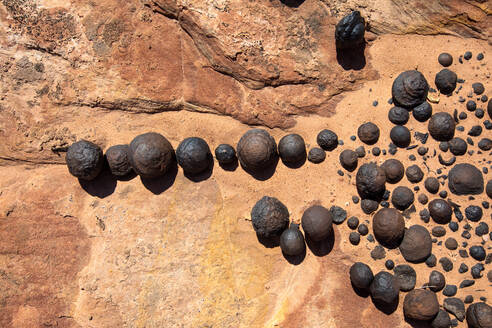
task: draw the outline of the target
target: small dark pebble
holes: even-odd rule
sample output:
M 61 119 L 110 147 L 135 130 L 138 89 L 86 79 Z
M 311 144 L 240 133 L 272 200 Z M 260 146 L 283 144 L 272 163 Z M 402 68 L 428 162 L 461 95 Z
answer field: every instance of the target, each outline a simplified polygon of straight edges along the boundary
M 456 295 L 457 291 L 457 286 L 455 285 L 446 285 L 444 289 L 443 290 L 443 295 L 450 297 Z
M 451 238 L 447 238 L 445 242 L 445 247 L 450 250 L 456 250 L 458 247 L 458 243 L 455 238 L 449 237 Z
M 349 235 L 349 240 L 352 245 L 358 245 L 360 242 L 360 234 L 356 232 L 351 232 Z
M 482 132 L 482 127 L 479 125 L 475 125 L 469 130 L 468 135 L 471 136 L 475 136 L 473 137 L 479 136 Z
M 483 53 L 479 53 L 476 58 L 480 61 L 484 59 L 484 57 Z
M 426 205 L 428 202 L 428 197 L 424 194 L 419 194 L 418 199 L 419 203 L 423 205 Z
M 432 177 L 430 177 L 425 180 L 424 185 L 427 191 L 433 194 L 436 194 L 439 190 L 439 186 L 440 188 L 439 182 L 436 178 Z
M 481 149 L 483 151 L 488 151 L 492 149 L 492 140 L 488 138 L 484 138 L 480 140 L 478 144 L 479 149 Z
M 463 56 L 464 59 L 467 60 L 468 60 L 472 58 L 472 53 L 470 51 L 466 51 Z
M 421 156 L 425 156 L 423 155 L 427 154 L 428 150 L 428 148 L 423 146 L 420 146 L 417 151 L 417 153 Z
M 488 223 L 482 222 L 475 228 L 475 233 L 477 236 L 481 236 L 485 235 L 489 233 L 489 228 L 487 224 Z
M 459 115 L 459 119 L 462 120 L 463 120 L 467 119 L 467 115 L 466 112 L 461 112 Z
M 424 175 L 423 171 L 421 170 L 419 166 L 415 165 L 414 165 L 407 167 L 407 168 L 405 172 L 406 175 L 408 180 L 412 183 L 417 183 L 421 181 L 423 179 Z
M 357 217 L 353 216 L 347 220 L 347 224 L 349 228 L 353 230 L 357 229 L 357 228 L 359 224 L 359 219 Z
M 372 234 L 369 234 L 366 238 L 369 242 L 373 243 L 375 240 Z
M 464 303 L 467 304 L 469 304 L 473 303 L 474 299 L 472 295 L 467 295 L 464 299 Z
M 375 101 L 374 100 L 372 104 L 374 107 L 378 106 L 378 101 L 376 100 Z
M 440 142 L 439 145 L 439 149 L 443 152 L 447 152 L 449 149 L 449 144 L 446 140 L 446 142 Z
M 483 265 L 479 263 L 480 264 L 475 264 L 471 269 L 471 274 L 473 279 L 478 279 L 482 277 L 482 271 L 484 270 Z
M 370 255 L 374 260 L 383 259 L 386 255 L 385 249 L 382 246 L 378 245 L 371 251 Z
M 454 232 L 456 232 L 458 229 L 459 228 L 458 223 L 453 221 L 454 222 L 450 222 L 448 225 L 449 229 Z
M 473 92 L 477 95 L 482 95 L 485 90 L 484 85 L 482 83 L 478 82 L 472 84 Z
M 446 67 L 450 66 L 453 62 L 453 58 L 451 54 L 447 53 L 441 53 L 438 57 L 438 61 L 442 66 Z
M 339 176 L 344 176 L 344 172 L 340 170 L 338 170 L 337 173 Z
M 361 202 L 361 207 L 362 211 L 366 214 L 370 214 L 376 211 L 379 205 L 379 204 L 377 201 L 369 199 L 363 199 Z
M 420 122 L 424 122 L 428 120 L 432 115 L 432 106 L 426 101 L 414 108 L 412 112 L 413 116 L 416 120 Z
M 463 249 L 461 250 L 459 250 L 459 254 L 461 258 L 468 258 L 469 256 L 467 251 Z
M 462 238 L 469 239 L 471 238 L 471 235 L 469 231 L 464 231 L 461 235 Z
M 466 109 L 469 111 L 475 111 L 477 107 L 476 102 L 472 100 L 469 100 L 466 104 Z
M 426 223 L 428 223 L 430 220 L 430 214 L 427 208 L 424 209 L 419 212 L 419 213 L 421 220 L 425 222 Z
M 477 109 L 475 112 L 475 116 L 478 118 L 480 118 L 480 119 L 484 117 L 484 111 L 481 109 Z
M 324 161 L 326 157 L 326 154 L 324 150 L 320 148 L 316 147 L 315 147 L 311 149 L 310 150 L 308 154 L 308 160 L 313 163 L 318 164 Z
M 317 142 L 320 147 L 325 150 L 330 151 L 334 150 L 338 145 L 338 136 L 333 131 L 325 129 L 320 132 L 319 133 L 317 137 Z
M 469 253 L 472 258 L 478 261 L 482 261 L 485 260 L 486 256 L 486 254 L 485 249 L 481 246 L 473 246 L 469 248 Z
M 369 231 L 367 225 L 362 223 L 362 224 L 359 225 L 358 229 L 357 229 L 359 233 L 363 236 L 367 235 Z
M 365 157 L 365 150 L 364 146 L 361 146 L 357 148 L 356 147 L 355 152 L 356 152 L 358 157 L 361 158 Z
M 446 257 L 442 257 L 439 261 L 444 271 L 447 272 L 451 271 L 453 268 L 453 264 L 450 259 Z
M 444 199 L 448 196 L 448 194 L 446 190 L 443 190 L 439 192 L 439 196 Z
M 375 156 L 379 156 L 381 153 L 381 151 L 379 147 L 374 147 L 372 150 L 372 154 Z
M 434 254 L 431 254 L 426 260 L 425 262 L 428 267 L 435 267 L 437 263 L 437 259 Z
M 390 260 L 386 260 L 385 263 L 385 265 L 386 269 L 391 270 L 393 269 L 395 265 L 394 261 Z
M 441 237 L 445 235 L 446 233 L 446 231 L 444 227 L 440 226 L 436 226 L 432 228 L 432 235 L 435 237 Z
M 468 272 L 469 268 L 468 267 L 465 263 L 462 263 L 459 268 L 458 271 L 461 274 Z
M 332 216 L 333 222 L 334 223 L 336 224 L 340 224 L 344 222 L 347 217 L 347 211 L 342 208 L 338 206 L 333 206 L 330 208 L 330 212 Z
M 357 196 L 356 195 L 352 196 L 352 201 L 354 204 L 358 204 L 360 200 L 361 199 Z
M 482 218 L 483 214 L 482 208 L 478 206 L 474 205 L 469 205 L 465 210 L 465 215 L 467 219 L 473 222 L 478 222 Z
M 469 287 L 475 284 L 475 281 L 473 280 L 466 279 L 464 280 L 460 283 L 459 288 L 464 288 Z

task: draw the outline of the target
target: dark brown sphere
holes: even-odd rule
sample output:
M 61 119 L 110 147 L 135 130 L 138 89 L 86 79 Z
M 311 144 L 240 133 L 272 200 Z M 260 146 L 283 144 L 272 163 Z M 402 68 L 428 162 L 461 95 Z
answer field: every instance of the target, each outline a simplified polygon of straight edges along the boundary
M 304 237 L 302 233 L 299 229 L 299 225 L 292 223 L 288 229 L 284 230 L 280 237 L 280 246 L 282 251 L 285 255 L 294 256 L 302 254 L 305 250 L 305 242 Z
M 396 159 L 388 159 L 380 166 L 384 169 L 386 177 L 386 181 L 389 183 L 394 184 L 400 181 L 403 177 L 405 172 L 403 164 L 398 160 Z
M 419 71 L 413 70 L 409 70 L 401 73 L 394 81 L 392 87 L 392 95 L 394 103 L 405 108 L 413 108 L 424 102 L 426 100 L 429 88 L 428 83 L 423 75 Z
M 440 185 L 438 180 L 434 177 L 430 177 L 425 180 L 424 185 L 426 189 L 429 193 L 435 194 L 439 191 Z
M 375 144 L 378 140 L 380 135 L 380 131 L 378 127 L 374 123 L 370 122 L 367 122 L 359 126 L 357 133 L 360 140 L 365 143 L 369 145 L 371 145 Z
M 441 272 L 434 270 L 433 270 L 429 276 L 429 280 L 428 285 L 430 289 L 434 292 L 436 292 L 440 291 L 445 287 L 445 283 L 446 283 L 445 277 Z
M 451 207 L 448 202 L 442 199 L 434 199 L 429 203 L 428 207 L 430 215 L 435 222 L 439 224 L 447 224 L 451 221 L 452 213 L 453 212 Z
M 448 53 L 441 53 L 438 57 L 438 61 L 442 66 L 446 67 L 450 66 L 453 62 L 453 56 Z
M 357 190 L 359 194 L 362 199 L 368 199 L 379 200 L 385 192 L 385 186 L 386 178 L 385 171 L 375 163 L 366 163 L 359 167 L 356 176 L 356 184 Z
M 304 162 L 307 156 L 306 152 L 306 148 L 304 140 L 300 135 L 296 134 L 289 134 L 280 139 L 278 147 L 278 151 L 281 158 L 284 163 L 292 164 Z
M 179 145 L 176 151 L 176 156 L 178 164 L 182 167 L 185 174 L 196 175 L 201 173 L 208 169 L 212 164 L 213 158 L 209 147 L 206 141 L 201 138 L 195 137 L 190 137 L 184 139 Z
M 262 237 L 269 238 L 280 235 L 287 227 L 289 223 L 289 212 L 285 205 L 277 199 L 273 197 L 263 196 L 254 206 L 251 213 L 251 216 L 253 227 L 257 234 Z
M 396 107 L 392 107 L 388 113 L 388 118 L 391 123 L 398 125 L 404 125 L 408 122 L 409 118 L 409 111 L 406 109 L 401 107 L 395 106 Z
M 439 303 L 437 297 L 435 293 L 431 291 L 423 289 L 414 289 L 405 295 L 403 309 L 405 317 L 409 319 L 415 320 L 426 321 L 431 320 L 438 314 L 439 308 Z
M 403 239 L 399 247 L 400 251 L 405 259 L 409 262 L 418 263 L 424 262 L 431 254 L 432 250 L 432 240 L 430 235 L 428 231 L 425 227 L 418 225 L 414 225 L 405 231 Z
M 122 177 L 128 175 L 132 170 L 128 155 L 129 149 L 128 145 L 116 145 L 110 147 L 106 152 L 106 157 L 111 173 L 115 176 Z
M 336 133 L 330 130 L 325 129 L 321 131 L 320 131 L 317 136 L 317 142 L 319 146 L 323 149 L 327 151 L 331 151 L 335 149 L 338 145 L 338 137 Z
M 160 134 L 153 132 L 149 132 L 138 136 L 133 139 L 129 146 L 129 157 L 132 167 L 137 174 L 144 178 L 153 178 L 161 176 L 166 173 L 173 163 L 175 154 L 172 146 L 166 138 Z
M 369 266 L 361 262 L 356 262 L 351 266 L 350 271 L 350 279 L 353 286 L 358 289 L 363 290 L 368 290 L 374 278 L 373 272 Z
M 302 227 L 304 231 L 309 238 L 314 241 L 320 241 L 324 239 L 330 235 L 332 228 L 332 224 L 333 220 L 332 215 L 330 211 L 324 207 L 319 205 L 314 205 L 305 210 L 302 217 Z
M 267 131 L 260 129 L 253 129 L 246 132 L 239 141 L 237 147 L 238 158 L 242 166 L 246 171 L 255 172 L 263 170 L 271 166 L 275 161 L 277 157 L 277 146 L 274 139 Z
M 405 224 L 404 219 L 400 212 L 395 209 L 391 208 L 382 208 L 374 215 L 373 222 L 373 229 L 374 235 L 378 242 L 385 246 L 389 248 L 393 248 L 397 247 L 401 242 L 404 235 L 405 229 Z
M 435 84 L 438 90 L 442 93 L 448 95 L 452 93 L 455 90 L 457 81 L 457 76 L 455 72 L 451 71 L 448 69 L 444 69 L 442 70 L 436 74 L 435 79 Z
M 482 193 L 484 189 L 484 181 L 483 176 L 479 169 L 474 166 L 474 165 L 466 163 L 462 163 L 454 166 L 450 171 L 448 177 L 448 185 L 451 192 L 457 195 L 477 195 Z
M 423 171 L 422 171 L 418 165 L 412 165 L 408 167 L 407 168 L 405 173 L 406 175 L 408 180 L 412 183 L 417 183 L 421 181 L 423 179 L 424 175 Z
M 466 312 L 466 320 L 470 328 L 488 328 L 492 327 L 492 307 L 487 304 L 483 302 L 471 304 L 468 308 Z
M 444 112 L 440 112 L 433 115 L 429 121 L 428 126 L 428 130 L 430 134 L 435 140 L 440 141 L 447 141 L 451 140 L 454 136 L 455 132 L 455 122 L 453 118 L 449 113 Z
M 371 284 L 370 288 L 370 292 L 373 299 L 376 303 L 390 305 L 394 303 L 397 299 L 399 295 L 399 286 L 398 281 L 392 274 L 383 271 L 376 274 Z
M 74 176 L 80 179 L 89 181 L 97 177 L 102 170 L 104 162 L 103 152 L 99 146 L 89 141 L 81 140 L 74 143 L 68 148 L 65 159 L 70 173 Z
M 339 159 L 341 164 L 345 169 L 349 171 L 353 171 L 356 169 L 358 162 L 358 157 L 356 152 L 352 150 L 346 149 L 340 153 Z
M 390 132 L 390 137 L 392 141 L 397 147 L 404 148 L 408 147 L 411 141 L 411 137 L 410 132 L 405 126 L 397 125 L 392 128 Z
M 404 210 L 411 206 L 414 201 L 414 195 L 412 191 L 412 190 L 407 187 L 403 186 L 398 186 L 392 193 L 391 197 L 391 201 L 394 207 L 398 209 L 403 211 Z
M 467 150 L 467 145 L 466 141 L 461 138 L 457 137 L 456 137 L 449 141 L 449 148 L 452 154 L 456 156 L 461 156 L 465 154 Z

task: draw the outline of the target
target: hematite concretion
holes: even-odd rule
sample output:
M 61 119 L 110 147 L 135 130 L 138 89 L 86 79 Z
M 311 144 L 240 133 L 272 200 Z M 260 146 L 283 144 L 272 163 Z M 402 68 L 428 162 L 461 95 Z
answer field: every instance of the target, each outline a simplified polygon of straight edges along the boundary
M 104 162 L 103 152 L 100 147 L 93 143 L 85 140 L 80 140 L 80 141 L 73 143 L 68 149 L 65 160 L 70 173 L 74 176 L 83 180 L 92 180 L 99 175 L 102 170 Z
M 416 183 L 420 182 L 423 178 L 424 174 L 420 167 L 416 165 L 412 165 L 412 166 L 407 167 L 406 172 L 405 171 L 408 180 L 413 183 Z
M 313 163 L 317 164 L 322 162 L 325 160 L 326 156 L 326 154 L 324 150 L 320 148 L 316 147 L 315 147 L 311 149 L 308 154 L 308 160 Z
M 350 271 L 350 279 L 353 286 L 359 289 L 364 290 L 368 290 L 374 278 L 373 272 L 369 266 L 361 262 L 356 262 L 351 266 Z
M 450 66 L 453 62 L 453 57 L 448 53 L 441 53 L 438 57 L 438 61 L 442 66 L 446 67 Z
M 324 239 L 329 236 L 331 232 L 333 219 L 330 211 L 324 207 L 319 205 L 314 205 L 305 210 L 302 217 L 302 227 L 304 231 L 309 238 L 314 241 L 320 241 Z
M 384 169 L 386 177 L 386 181 L 389 183 L 394 184 L 400 181 L 403 177 L 405 172 L 404 171 L 404 167 L 402 163 L 398 160 L 396 159 L 388 159 L 380 166 Z
M 167 139 L 159 133 L 149 132 L 138 136 L 133 139 L 129 146 L 129 157 L 132 167 L 137 174 L 144 178 L 153 178 L 161 176 L 165 174 L 171 166 L 174 159 L 174 149 Z
M 415 270 L 410 266 L 406 264 L 399 264 L 401 265 L 397 265 L 394 269 L 394 275 L 397 280 L 398 280 L 400 289 L 402 291 L 407 292 L 415 288 L 416 280 L 416 275 L 417 277 Z
M 253 227 L 257 234 L 263 237 L 268 238 L 281 235 L 282 232 L 288 227 L 289 221 L 289 212 L 285 205 L 277 199 L 273 197 L 263 196 L 254 206 L 251 213 L 251 216 Z
M 300 135 L 296 134 L 289 134 L 280 139 L 278 146 L 278 151 L 281 158 L 284 163 L 298 163 L 304 161 L 306 157 L 306 148 L 305 143 L 303 139 Z
M 484 181 L 483 176 L 479 169 L 473 165 L 466 163 L 462 163 L 454 166 L 450 171 L 448 177 L 448 185 L 451 192 L 457 195 L 477 195 L 482 193 L 484 189 Z
M 403 309 L 405 317 L 409 319 L 416 320 L 425 321 L 432 320 L 437 314 L 439 310 L 439 303 L 437 297 L 435 293 L 431 291 L 422 289 L 417 289 L 410 291 L 406 296 L 405 294 Z
M 352 48 L 361 45 L 364 41 L 365 23 L 364 18 L 362 18 L 359 11 L 353 11 L 352 13 L 346 16 L 339 21 L 335 27 L 335 31 L 336 47 L 340 49 Z
M 106 152 L 106 157 L 110 170 L 113 175 L 121 177 L 129 174 L 132 170 L 132 168 L 129 159 L 128 152 L 129 148 L 128 145 L 116 145 L 110 147 Z
M 335 149 L 338 145 L 338 136 L 333 131 L 325 129 L 325 130 L 320 131 L 318 135 L 317 136 L 317 142 L 320 147 L 325 150 L 330 151 Z
M 436 194 L 439 190 L 440 185 L 438 180 L 434 177 L 430 177 L 425 180 L 424 185 L 426 189 L 429 193 Z
M 408 147 L 411 141 L 411 137 L 410 132 L 405 126 L 396 125 L 398 126 L 393 127 L 390 132 L 390 137 L 392 141 L 397 147 L 404 148 Z
M 392 87 L 392 96 L 395 104 L 405 108 L 413 108 L 419 105 L 425 101 L 429 90 L 429 86 L 424 76 L 418 71 L 412 70 L 403 72 L 394 80 Z
M 370 214 L 374 212 L 378 209 L 379 204 L 377 201 L 369 199 L 363 199 L 361 202 L 361 207 L 362 211 L 366 214 Z
M 373 222 L 373 229 L 374 235 L 378 242 L 387 247 L 392 248 L 398 247 L 403 238 L 405 231 L 405 224 L 403 216 L 396 209 L 388 208 L 382 208 L 374 215 Z
M 440 112 L 433 115 L 429 121 L 428 126 L 428 130 L 431 135 L 435 140 L 440 141 L 447 141 L 451 140 L 454 136 L 455 130 L 455 122 L 452 116 L 448 113 Z
M 375 144 L 378 140 L 380 135 L 380 131 L 378 127 L 378 126 L 371 122 L 367 122 L 359 126 L 357 133 L 360 140 L 365 143 L 369 145 L 371 145 Z
M 487 304 L 483 302 L 478 303 L 474 303 L 469 306 L 466 312 L 466 320 L 470 328 L 483 328 L 492 327 L 492 307 Z
M 442 93 L 447 95 L 452 93 L 455 90 L 457 81 L 457 76 L 454 72 L 447 69 L 444 69 L 435 75 L 435 84 L 438 90 Z
M 389 112 L 388 113 L 388 120 L 394 124 L 400 125 L 403 125 L 407 123 L 409 119 L 409 113 L 407 109 L 400 107 L 394 106 L 396 107 L 391 108 Z
M 421 104 L 417 106 L 413 109 L 412 113 L 415 119 L 420 122 L 424 122 L 431 118 L 432 114 L 432 106 L 426 101 Z
M 385 186 L 386 178 L 385 171 L 375 163 L 366 163 L 359 167 L 356 176 L 356 184 L 357 190 L 359 194 L 362 199 L 369 199 L 378 200 L 383 194 L 385 190 Z
M 428 285 L 430 289 L 434 292 L 437 292 L 441 290 L 445 287 L 446 281 L 445 282 L 445 277 L 441 272 L 434 270 L 433 270 L 429 276 L 429 280 Z
M 446 224 L 450 222 L 451 221 L 452 213 L 452 209 L 448 202 L 442 199 L 435 199 L 430 202 L 428 206 L 429 211 L 430 215 L 435 222 L 439 224 Z
M 423 262 L 431 255 L 432 249 L 432 242 L 431 237 L 428 231 L 425 227 L 418 225 L 414 225 L 405 231 L 403 239 L 399 247 L 400 251 L 405 259 L 409 262 L 418 263 Z
M 479 141 L 478 145 L 479 149 L 481 149 L 483 151 L 488 151 L 492 149 L 492 140 L 488 138 L 483 138 Z
M 403 211 L 404 210 L 408 208 L 414 201 L 414 195 L 412 191 L 412 190 L 407 187 L 403 186 L 398 186 L 393 192 L 392 194 L 391 201 L 394 206 L 398 209 Z
M 241 138 L 238 143 L 237 148 L 238 157 L 241 164 L 245 170 L 254 172 L 256 171 L 260 171 L 267 168 L 272 165 L 277 157 L 277 146 L 274 139 L 267 131 L 260 129 L 253 129 L 246 132 Z
M 211 164 L 212 159 L 212 155 L 209 147 L 206 141 L 200 138 L 196 137 L 190 137 L 183 140 L 179 145 L 176 151 L 176 157 L 179 165 L 183 168 L 184 172 L 188 174 L 195 175 L 200 173 L 208 169 Z
M 449 148 L 452 154 L 457 156 L 461 156 L 465 154 L 467 150 L 467 145 L 466 141 L 461 138 L 457 137 L 456 137 L 449 141 Z
M 358 162 L 358 158 L 357 153 L 352 150 L 346 149 L 340 153 L 339 159 L 341 164 L 346 170 L 351 171 L 355 170 L 357 166 Z
M 376 274 L 371 284 L 370 288 L 370 292 L 372 297 L 375 301 L 380 303 L 389 305 L 395 302 L 399 295 L 399 287 L 397 279 L 391 274 L 383 271 Z
M 303 253 L 305 249 L 305 242 L 304 237 L 297 224 L 292 224 L 288 229 L 284 230 L 280 237 L 280 246 L 283 253 L 290 256 L 294 256 L 299 255 Z
M 233 163 L 236 159 L 236 153 L 234 149 L 231 145 L 225 144 L 221 144 L 215 148 L 215 154 L 217 161 L 221 164 L 229 164 Z

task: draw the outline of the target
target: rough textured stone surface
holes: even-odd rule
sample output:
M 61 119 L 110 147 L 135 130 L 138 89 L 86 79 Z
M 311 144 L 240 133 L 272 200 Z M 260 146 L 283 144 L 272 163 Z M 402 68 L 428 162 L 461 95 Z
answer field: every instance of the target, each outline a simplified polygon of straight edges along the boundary
M 424 321 L 433 319 L 437 314 L 439 310 L 439 303 L 436 294 L 427 290 L 417 289 L 411 291 L 407 294 L 405 296 L 403 307 L 404 314 L 407 318 L 417 320 L 424 320 Z

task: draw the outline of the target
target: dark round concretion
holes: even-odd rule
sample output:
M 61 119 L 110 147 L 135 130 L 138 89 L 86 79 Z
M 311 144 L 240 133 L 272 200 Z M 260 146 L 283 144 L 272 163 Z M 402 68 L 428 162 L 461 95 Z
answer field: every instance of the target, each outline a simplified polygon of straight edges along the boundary
M 401 291 L 407 292 L 415 288 L 416 280 L 416 272 L 411 266 L 404 264 L 400 264 L 402 265 L 397 265 L 394 269 L 394 275 L 397 279 L 399 283 L 399 287 Z
M 388 113 L 388 120 L 394 124 L 400 125 L 403 125 L 407 123 L 409 119 L 409 113 L 407 109 L 400 107 L 392 107 Z
M 448 328 L 452 325 L 450 317 L 448 313 L 444 310 L 440 309 L 436 317 L 432 320 L 431 325 L 432 328 Z
M 436 194 L 439 190 L 440 186 L 439 181 L 434 177 L 430 177 L 425 180 L 424 185 L 427 191 L 432 194 Z
M 432 114 L 432 106 L 426 101 L 421 104 L 415 107 L 412 112 L 413 116 L 416 120 L 420 122 L 424 122 L 431 118 Z
M 394 207 L 402 211 L 408 208 L 414 201 L 414 195 L 411 189 L 407 187 L 403 186 L 398 186 L 392 193 L 391 201 Z
M 475 111 L 477 107 L 476 102 L 472 100 L 470 100 L 466 103 L 466 107 L 468 111 Z
M 129 146 L 129 157 L 132 167 L 137 174 L 144 178 L 153 178 L 161 176 L 165 174 L 171 166 L 174 160 L 174 149 L 167 139 L 159 133 L 149 132 L 138 136 L 133 139 Z
M 425 227 L 418 225 L 412 225 L 409 229 L 405 230 L 404 236 L 399 248 L 404 258 L 409 262 L 417 263 L 424 262 L 430 255 L 432 251 L 432 240 L 430 235 L 428 231 Z
M 478 261 L 482 261 L 485 260 L 486 256 L 486 254 L 485 250 L 482 246 L 478 246 L 476 245 L 471 247 L 470 246 L 469 252 L 470 256 L 474 259 Z
M 335 28 L 335 32 L 336 48 L 342 49 L 353 48 L 359 46 L 364 42 L 365 22 L 359 11 L 353 11 L 353 12 L 341 19 L 337 24 Z
M 370 214 L 374 212 L 378 209 L 379 204 L 377 201 L 369 199 L 363 199 L 361 202 L 361 207 L 362 211 L 366 214 Z
M 278 151 L 281 158 L 284 163 L 298 163 L 304 161 L 306 157 L 306 148 L 305 143 L 303 139 L 300 135 L 296 134 L 290 134 L 283 137 L 279 142 L 278 147 Z
M 304 237 L 297 224 L 292 224 L 288 229 L 284 230 L 280 237 L 280 246 L 283 253 L 290 256 L 294 256 L 302 254 L 305 250 L 305 244 Z
M 84 140 L 81 140 L 74 143 L 70 146 L 68 148 L 65 160 L 71 174 L 76 177 L 83 180 L 92 180 L 97 177 L 102 170 L 104 162 L 104 157 L 101 148 L 92 142 Z
M 455 122 L 453 118 L 449 113 L 444 112 L 440 112 L 433 115 L 430 119 L 428 125 L 428 130 L 431 135 L 435 140 L 440 141 L 447 141 L 451 140 L 454 136 L 455 130 Z
M 380 166 L 384 169 L 386 177 L 386 181 L 389 183 L 394 184 L 398 182 L 403 178 L 404 174 L 405 173 L 403 164 L 398 160 L 396 159 L 388 159 Z
M 452 209 L 448 202 L 442 199 L 435 199 L 430 202 L 428 206 L 429 212 L 432 218 L 436 223 L 441 224 L 447 224 L 451 221 L 452 213 Z
M 404 235 L 405 231 L 405 224 L 403 216 L 396 209 L 388 208 L 382 208 L 374 215 L 373 222 L 373 231 L 374 235 L 378 242 L 387 247 L 392 248 L 398 247 Z
M 442 290 L 445 286 L 446 282 L 445 277 L 441 272 L 434 270 L 430 273 L 429 278 L 428 286 L 433 292 L 437 292 Z
M 448 53 L 441 53 L 438 57 L 438 61 L 441 65 L 445 67 L 449 67 L 453 62 L 453 57 Z
M 352 285 L 358 289 L 363 290 L 368 290 L 374 278 L 373 272 L 369 266 L 361 262 L 356 262 L 351 266 L 350 271 L 350 278 Z
M 409 70 L 401 73 L 394 81 L 392 87 L 392 93 L 393 101 L 398 105 L 405 108 L 413 108 L 419 105 L 425 101 L 429 90 L 429 86 L 424 76 L 419 71 L 413 70 Z
M 428 321 L 433 319 L 438 314 L 439 310 L 439 303 L 437 297 L 435 293 L 431 291 L 423 289 L 415 289 L 406 294 L 404 300 L 403 308 L 404 314 L 407 319 L 423 321 Z
M 446 94 L 446 95 L 451 93 L 455 90 L 457 81 L 457 77 L 456 73 L 453 72 L 448 69 L 444 69 L 435 75 L 435 84 L 437 88 L 441 93 Z
M 289 221 L 289 212 L 285 205 L 277 199 L 273 197 L 263 196 L 254 206 L 251 212 L 251 216 L 253 227 L 258 235 L 266 238 L 270 238 L 274 236 L 278 236 L 288 227 Z
M 358 157 L 356 152 L 352 150 L 346 149 L 340 153 L 339 158 L 342 167 L 349 171 L 352 171 L 356 169 L 358 162 Z
M 452 154 L 457 156 L 461 156 L 465 154 L 467 150 L 467 145 L 466 141 L 461 138 L 457 137 L 456 137 L 449 141 L 449 148 Z
M 115 176 L 122 177 L 128 175 L 132 170 L 132 168 L 129 159 L 128 153 L 129 149 L 128 145 L 116 145 L 110 147 L 106 152 L 106 157 L 111 173 Z
M 492 327 L 492 307 L 487 304 L 483 302 L 478 303 L 474 303 L 469 306 L 466 312 L 466 320 L 469 328 L 488 328 Z
M 220 164 L 230 164 L 236 161 L 236 153 L 234 149 L 231 145 L 225 144 L 220 144 L 215 150 L 215 156 L 217 160 Z
M 472 88 L 475 94 L 477 95 L 481 95 L 485 90 L 484 85 L 482 83 L 478 82 L 472 84 Z
M 488 138 L 484 138 L 480 140 L 478 144 L 479 149 L 481 149 L 483 151 L 488 151 L 492 149 L 492 140 Z
M 412 183 L 416 183 L 420 182 L 423 178 L 424 174 L 420 167 L 416 165 L 408 166 L 405 172 L 408 180 Z
M 376 274 L 370 286 L 370 292 L 373 299 L 376 302 L 389 305 L 395 302 L 399 295 L 399 290 L 398 281 L 392 274 L 383 271 Z
M 478 206 L 474 205 L 469 205 L 465 210 L 465 215 L 467 219 L 473 222 L 478 222 L 482 218 L 483 214 L 482 208 Z
M 239 160 L 243 168 L 248 171 L 253 172 L 264 170 L 272 165 L 277 157 L 277 147 L 274 139 L 267 131 L 260 129 L 253 129 L 246 132 L 239 141 L 237 147 L 237 152 Z
M 473 165 L 466 163 L 462 163 L 454 166 L 450 171 L 448 177 L 448 185 L 451 192 L 457 195 L 477 195 L 482 193 L 484 189 L 484 180 L 482 174 L 478 168 Z
M 304 231 L 309 238 L 314 241 L 320 241 L 324 239 L 329 236 L 331 232 L 333 219 L 330 211 L 324 207 L 319 205 L 314 205 L 305 210 L 302 217 L 302 227 Z
M 410 131 L 404 126 L 397 125 L 391 129 L 390 136 L 390 137 L 392 141 L 397 147 L 404 148 L 408 147 L 410 143 L 411 139 Z
M 378 127 L 374 123 L 370 122 L 368 122 L 359 126 L 357 133 L 360 140 L 365 143 L 369 145 L 371 145 L 375 144 L 378 140 L 380 135 L 380 131 Z
M 317 164 L 322 162 L 325 160 L 326 156 L 326 154 L 324 150 L 320 148 L 316 147 L 315 147 L 311 149 L 310 150 L 308 154 L 308 160 L 313 163 Z
M 486 193 L 488 197 L 492 199 L 492 180 L 490 180 L 487 182 L 486 189 Z
M 206 141 L 201 138 L 195 137 L 190 137 L 183 140 L 179 145 L 176 151 L 176 156 L 178 164 L 183 168 L 184 172 L 188 174 L 195 175 L 200 173 L 208 169 L 211 164 L 212 155 L 209 147 Z
M 320 147 L 325 150 L 330 151 L 335 149 L 338 145 L 338 136 L 333 131 L 325 129 L 318 133 L 317 138 L 317 142 Z
M 356 185 L 359 196 L 363 199 L 371 199 L 378 200 L 383 194 L 385 190 L 386 175 L 383 169 L 374 163 L 366 163 L 359 167 L 356 176 Z

